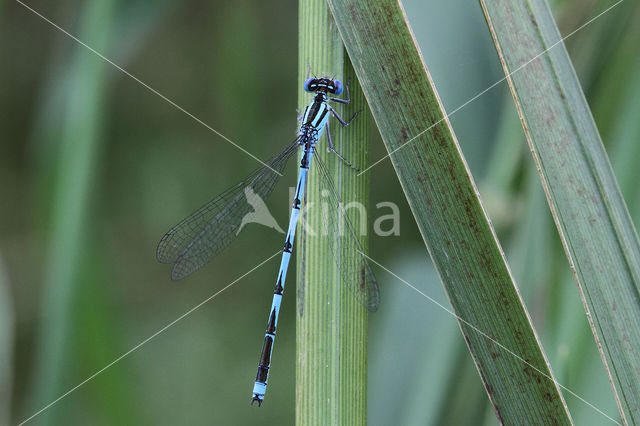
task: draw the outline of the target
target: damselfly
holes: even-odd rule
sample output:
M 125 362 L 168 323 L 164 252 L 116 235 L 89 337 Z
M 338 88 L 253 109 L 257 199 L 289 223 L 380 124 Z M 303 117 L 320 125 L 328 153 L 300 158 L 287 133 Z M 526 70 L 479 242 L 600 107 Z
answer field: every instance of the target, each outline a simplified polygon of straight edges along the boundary
M 358 113 L 346 122 L 328 103 L 350 104 L 348 88 L 345 99 L 330 96 L 339 96 L 344 89 L 340 80 L 313 77 L 305 79 L 304 90 L 316 94 L 304 112 L 298 136 L 266 164 L 180 222 L 164 235 L 157 248 L 157 257 L 160 262 L 173 264 L 171 279 L 177 280 L 186 277 L 203 266 L 230 244 L 243 226 L 243 218 L 252 212 L 252 207 L 248 201 L 249 193 L 264 200 L 272 191 L 288 160 L 302 147 L 299 173 L 289 225 L 268 320 L 266 332 L 253 390 L 252 402 L 257 401 L 260 406 L 264 399 L 280 306 L 297 224 L 309 169 L 319 139 L 326 128 L 328 150 L 336 155 L 351 168 L 356 168 L 337 152 L 332 142 L 329 127 L 329 119 L 331 114 L 344 126 L 348 126 Z M 331 207 L 323 218 L 329 232 L 328 239 L 332 242 L 334 255 L 343 283 L 348 286 L 359 301 L 370 311 L 376 311 L 379 301 L 378 286 L 353 227 L 346 215 L 327 168 L 317 154 L 314 161 L 322 177 L 321 181 L 328 191 Z

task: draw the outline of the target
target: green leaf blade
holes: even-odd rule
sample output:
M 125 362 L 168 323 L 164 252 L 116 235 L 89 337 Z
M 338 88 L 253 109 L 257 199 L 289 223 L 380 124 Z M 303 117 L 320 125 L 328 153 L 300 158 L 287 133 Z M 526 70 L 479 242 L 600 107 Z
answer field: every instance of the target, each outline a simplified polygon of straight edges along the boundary
M 624 423 L 640 423 L 640 245 L 624 201 L 621 195 L 598 131 L 546 1 L 537 0 L 512 2 L 481 0 L 482 5 L 533 154 L 568 259 L 579 287 L 592 329 L 609 375 Z
M 510 424 L 527 424 L 543 422 L 553 424 L 570 424 L 571 420 L 506 264 L 504 256 L 477 195 L 477 191 L 429 76 L 418 52 L 400 6 L 394 1 L 365 2 L 329 0 L 334 17 L 398 176 L 422 235 L 458 318 L 464 336 L 500 422 Z
M 335 251 L 339 237 L 328 232 L 323 210 L 335 207 L 327 205 L 328 197 L 317 160 L 322 160 L 335 185 L 335 190 L 345 206 L 354 201 L 369 209 L 369 181 L 361 178 L 335 155 L 327 152 L 327 138 L 324 134 L 318 142 L 309 170 L 306 193 L 300 215 L 296 244 L 297 257 L 296 376 L 296 425 L 334 424 L 365 425 L 367 412 L 367 334 L 368 312 L 356 299 L 342 278 L 334 259 L 341 255 Z M 369 116 L 364 98 L 324 0 L 304 0 L 300 3 L 299 16 L 300 28 L 298 106 L 302 112 L 314 96 L 303 90 L 302 85 L 310 67 L 311 73 L 320 76 L 334 76 L 349 86 L 351 104 L 333 106 L 346 121 L 358 111 L 363 112 L 347 127 L 341 126 L 334 118 L 330 119 L 332 141 L 337 151 L 356 165 L 368 164 Z M 356 208 L 345 211 L 356 231 L 366 224 L 366 216 L 360 216 Z M 360 242 L 365 251 L 368 245 L 368 236 L 359 232 Z M 314 232 L 307 232 L 305 224 Z

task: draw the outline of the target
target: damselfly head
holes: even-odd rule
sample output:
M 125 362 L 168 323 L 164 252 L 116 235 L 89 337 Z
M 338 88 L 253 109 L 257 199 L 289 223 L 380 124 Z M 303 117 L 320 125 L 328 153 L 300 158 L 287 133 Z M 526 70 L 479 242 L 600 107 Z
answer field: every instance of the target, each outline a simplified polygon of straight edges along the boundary
M 305 91 L 310 92 L 322 92 L 329 93 L 337 95 L 341 94 L 343 90 L 343 84 L 338 80 L 331 79 L 327 78 L 317 78 L 307 78 L 304 83 L 303 87 Z

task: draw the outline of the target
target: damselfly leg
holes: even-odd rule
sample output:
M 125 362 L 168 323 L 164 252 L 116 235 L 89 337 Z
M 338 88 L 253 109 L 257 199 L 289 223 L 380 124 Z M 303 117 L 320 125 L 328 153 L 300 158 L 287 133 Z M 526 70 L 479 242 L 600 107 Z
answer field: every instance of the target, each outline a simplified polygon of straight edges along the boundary
M 355 166 L 341 155 L 341 154 L 336 151 L 332 141 L 330 131 L 330 126 L 328 122 L 326 126 L 326 131 L 328 143 L 328 146 L 327 151 L 332 153 L 336 155 L 339 158 L 347 165 L 351 168 L 359 172 L 359 168 Z

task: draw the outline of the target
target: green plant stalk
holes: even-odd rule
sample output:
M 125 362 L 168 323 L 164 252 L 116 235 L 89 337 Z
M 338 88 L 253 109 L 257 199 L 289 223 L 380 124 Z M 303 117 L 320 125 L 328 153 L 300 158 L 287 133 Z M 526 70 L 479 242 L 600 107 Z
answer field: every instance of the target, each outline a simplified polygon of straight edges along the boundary
M 42 302 L 43 322 L 40 331 L 32 392 L 26 415 L 30 415 L 68 390 L 70 368 L 74 362 L 73 321 L 80 266 L 86 245 L 83 234 L 87 228 L 89 198 L 91 193 L 97 154 L 101 144 L 100 136 L 103 120 L 106 93 L 105 62 L 82 47 L 73 45 L 76 50 L 68 79 L 70 83 L 59 147 L 55 182 L 52 186 L 51 230 L 48 245 Z M 104 52 L 109 42 L 109 26 L 113 18 L 114 1 L 89 1 L 83 10 L 79 38 L 97 50 Z M 61 411 L 55 411 L 48 416 L 49 423 L 60 422 Z
M 322 204 L 327 202 L 326 194 L 322 194 L 321 178 L 312 160 L 298 234 L 297 286 L 298 298 L 296 331 L 297 341 L 296 390 L 296 421 L 297 425 L 316 424 L 337 424 L 366 425 L 367 335 L 367 310 L 359 304 L 347 288 L 340 284 L 340 276 L 334 261 L 334 253 L 328 240 L 332 235 L 322 235 Z M 331 118 L 332 139 L 337 150 L 353 163 L 361 166 L 368 163 L 368 115 L 364 98 L 324 0 L 305 0 L 300 2 L 299 15 L 300 38 L 299 51 L 299 107 L 302 112 L 312 96 L 301 88 L 309 65 L 313 74 L 320 76 L 334 76 L 350 86 L 351 104 L 335 108 L 347 120 L 357 111 L 365 109 L 346 129 Z M 318 154 L 327 165 L 343 203 L 356 201 L 368 207 L 368 179 L 358 178 L 356 172 L 345 165 L 335 155 L 326 153 L 327 141 L 324 135 L 318 143 Z M 355 209 L 349 209 L 348 214 L 356 230 L 360 229 L 361 219 L 366 226 L 366 218 L 360 218 Z M 304 221 L 316 232 L 316 237 L 305 232 Z M 363 236 L 360 241 L 366 251 L 367 236 Z
M 352 0 L 328 0 L 336 23 L 387 149 L 418 226 L 452 304 L 463 334 L 499 421 L 508 424 L 570 424 L 571 419 L 505 261 L 503 253 L 479 199 L 476 188 L 429 75 L 418 51 L 401 7 L 397 1 L 387 0 L 372 2 Z
M 13 359 L 15 335 L 15 314 L 8 276 L 5 269 L 4 260 L 0 252 L 0 426 L 7 426 L 11 424 L 10 419 L 13 384 Z
M 635 78 L 627 87 L 627 95 L 622 99 L 619 117 L 612 132 L 610 149 L 611 159 L 621 189 L 630 208 L 632 215 L 636 219 L 635 226 L 640 226 L 640 209 L 638 203 L 640 199 L 639 189 L 637 184 L 638 176 L 637 160 L 640 156 L 640 126 L 638 126 L 637 118 L 640 114 L 640 57 L 638 57 L 633 67 Z
M 610 165 L 599 134 L 565 48 L 559 41 L 561 37 L 545 0 L 480 0 L 514 99 L 568 259 L 578 285 L 592 330 L 609 376 L 623 422 L 635 424 L 640 422 L 640 243 Z M 547 49 L 546 54 L 526 65 L 526 69 L 514 71 Z

